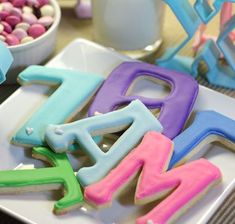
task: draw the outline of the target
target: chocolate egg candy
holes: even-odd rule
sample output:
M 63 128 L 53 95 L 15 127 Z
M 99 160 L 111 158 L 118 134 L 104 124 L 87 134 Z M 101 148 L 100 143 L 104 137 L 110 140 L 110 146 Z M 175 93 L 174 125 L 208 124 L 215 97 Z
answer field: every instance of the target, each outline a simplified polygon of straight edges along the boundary
M 0 20 L 4 21 L 6 17 L 10 15 L 10 13 L 6 11 L 0 11 Z
M 38 21 L 38 23 L 44 26 L 44 27 L 48 27 L 53 23 L 54 19 L 50 16 L 43 16 L 45 17 L 41 17 Z
M 31 6 L 35 6 L 38 5 L 38 0 L 27 0 L 27 5 Z
M 27 36 L 27 33 L 24 29 L 20 28 L 15 28 L 17 29 L 13 30 L 12 34 L 14 34 L 20 41 Z
M 20 44 L 20 42 L 18 38 L 14 35 L 12 34 L 8 34 L 6 37 L 6 38 L 5 42 L 10 46 L 16 45 Z
M 12 3 L 8 2 L 3 2 L 2 5 L 4 11 L 11 12 L 11 11 L 13 8 L 13 7 Z
M 9 15 L 11 16 L 6 17 L 5 21 L 10 25 L 13 27 L 19 23 L 21 22 L 21 18 L 17 16 L 13 15 Z
M 0 41 L 4 42 L 6 39 L 3 35 L 0 34 Z
M 32 7 L 26 6 L 25 5 L 22 9 L 23 13 L 29 14 L 30 12 L 32 15 L 33 11 Z
M 1 34 L 4 30 L 4 27 L 1 23 L 0 25 L 0 32 Z
M 25 22 L 31 25 L 37 23 L 37 17 L 33 14 L 32 14 L 28 13 L 30 14 L 24 13 L 23 12 L 22 17 L 23 22 Z
M 25 30 L 26 31 L 29 29 L 30 25 L 30 24 L 23 22 L 18 24 L 17 23 L 16 28 L 21 28 Z
M 4 31 L 8 33 L 11 33 L 12 32 L 12 28 L 11 25 L 4 21 L 1 22 L 1 23 L 4 27 Z
M 44 6 L 45 5 L 49 4 L 49 0 L 38 0 L 39 6 L 40 7 Z
M 16 16 L 20 18 L 22 17 L 22 10 L 20 8 L 16 8 L 16 7 L 12 9 L 11 14 L 12 15 Z
M 14 7 L 23 7 L 25 5 L 26 1 L 27 0 L 13 0 L 12 3 Z
M 40 8 L 41 15 L 44 16 L 49 16 L 53 17 L 55 13 L 55 12 L 54 8 L 50 5 L 46 4 L 48 5 L 44 5 L 44 6 Z
M 10 33 L 5 32 L 7 31 L 3 31 L 2 30 L 1 35 L 5 37 Z
M 36 38 L 44 34 L 46 31 L 45 27 L 40 24 L 34 24 L 28 29 L 28 33 L 31 37 Z
M 21 40 L 21 44 L 24 44 L 30 42 L 34 40 L 34 38 L 30 36 L 27 36 Z

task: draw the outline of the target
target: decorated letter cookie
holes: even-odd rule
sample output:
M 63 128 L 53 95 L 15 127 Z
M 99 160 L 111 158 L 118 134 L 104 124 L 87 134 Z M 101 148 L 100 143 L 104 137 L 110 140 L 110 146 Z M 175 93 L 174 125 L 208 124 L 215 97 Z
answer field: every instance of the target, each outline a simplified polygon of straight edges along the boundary
M 45 144 L 44 139 L 44 130 L 48 124 L 58 124 L 63 123 L 69 120 L 86 105 L 103 81 L 103 78 L 97 75 L 82 73 L 77 71 L 60 69 L 51 68 L 39 66 L 30 66 L 19 75 L 19 81 L 24 85 L 30 85 L 36 83 L 45 83 L 49 85 L 59 85 L 58 89 L 56 90 L 42 106 L 20 129 L 12 139 L 13 143 L 30 146 L 40 146 Z
M 13 62 L 13 58 L 9 49 L 0 41 L 0 83 L 4 82 L 6 79 L 6 74 L 10 67 Z
M 55 152 L 62 152 L 67 151 L 69 147 L 72 143 L 77 142 L 95 164 L 95 165 L 83 168 L 78 171 L 77 176 L 80 183 L 84 186 L 97 182 L 101 179 L 127 154 L 137 145 L 147 131 L 153 130 L 156 131 L 162 131 L 162 127 L 160 123 L 142 103 L 138 99 L 126 107 L 116 111 L 91 117 L 68 124 L 60 125 L 51 125 L 47 128 L 45 137 L 47 142 Z M 100 135 L 117 132 L 127 128 L 128 128 L 105 154 L 94 141 L 91 136 Z
M 54 204 L 54 213 L 59 214 L 64 213 L 73 209 L 77 208 L 83 200 L 83 196 L 80 187 L 66 154 L 55 154 L 50 150 L 46 148 L 33 148 L 33 157 L 34 157 L 48 162 L 55 167 L 45 168 L 41 168 L 29 170 L 18 170 L 0 171 L 0 194 L 6 194 L 26 192 L 31 191 L 42 191 L 46 190 L 59 189 L 63 186 L 65 190 L 65 196 Z
M 140 100 L 150 109 L 162 108 L 159 116 L 159 120 L 163 126 L 163 133 L 170 138 L 173 138 L 179 134 L 183 127 L 191 111 L 198 93 L 198 84 L 193 78 L 184 74 L 173 71 L 170 71 L 156 66 L 140 62 L 124 62 L 113 71 L 102 86 L 95 98 L 89 110 L 89 116 L 93 116 L 95 112 L 106 113 L 115 110 L 118 106 L 127 104 L 136 99 Z M 145 77 L 152 80 L 162 80 L 168 83 L 171 87 L 171 92 L 169 96 L 164 99 L 149 98 L 138 96 L 128 96 L 127 93 L 130 86 L 138 77 Z
M 172 155 L 173 145 L 170 139 L 159 133 L 155 132 L 148 132 L 145 136 L 140 145 L 128 154 L 105 178 L 98 182 L 85 188 L 85 199 L 96 206 L 103 206 L 111 203 L 113 197 L 120 189 L 133 179 L 133 177 L 141 171 L 135 195 L 135 202 L 138 204 L 146 204 L 164 197 L 169 194 L 164 200 L 144 216 L 137 219 L 137 224 L 145 224 L 149 223 L 160 224 L 172 223 L 184 210 L 187 206 L 191 206 L 197 199 L 217 182 L 221 179 L 221 174 L 218 168 L 213 165 L 208 161 L 204 159 L 198 160 L 166 172 L 171 155 Z
M 232 147 L 235 151 L 235 121 L 225 116 L 214 111 L 202 111 L 197 114 L 195 119 L 193 123 L 187 129 L 174 139 L 174 151 L 173 156 L 170 163 L 170 168 L 183 163 L 189 159 L 195 154 L 199 152 L 202 149 L 203 145 L 218 141 L 226 145 L 231 148 Z

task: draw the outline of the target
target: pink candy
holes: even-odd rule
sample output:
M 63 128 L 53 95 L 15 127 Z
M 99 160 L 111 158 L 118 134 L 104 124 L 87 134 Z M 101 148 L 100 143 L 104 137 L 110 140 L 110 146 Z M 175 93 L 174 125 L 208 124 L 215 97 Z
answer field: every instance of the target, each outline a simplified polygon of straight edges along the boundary
M 10 34 L 6 36 L 6 40 L 5 41 L 8 45 L 12 46 L 13 45 L 18 45 L 20 42 L 18 38 L 14 35 L 12 34 Z
M 11 33 L 14 34 L 20 41 L 27 36 L 27 32 L 23 29 L 21 28 L 17 28 Z
M 9 25 L 14 26 L 21 22 L 21 18 L 13 15 L 11 15 L 7 17 L 6 18 L 5 20 Z
M 45 6 L 43 5 L 49 4 L 49 0 L 38 0 L 39 6 L 40 7 Z
M 36 6 L 38 4 L 38 0 L 27 0 L 27 4 L 30 6 Z
M 48 27 L 49 26 L 53 23 L 54 19 L 52 17 L 48 16 L 43 16 L 45 17 L 41 17 L 38 21 L 38 23 L 44 26 L 44 27 Z
M 44 34 L 47 30 L 54 22 L 54 8 L 50 4 L 50 0 L 0 0 L 0 40 L 5 41 L 7 45 L 11 46 L 20 44 L 24 44 L 37 38 Z
M 17 16 L 17 17 L 21 18 L 22 16 L 22 11 L 18 8 L 13 8 L 11 11 L 11 15 Z
M 0 20 L 4 20 L 6 17 L 10 15 L 10 13 L 6 11 L 0 11 Z
M 25 5 L 26 1 L 27 0 L 13 0 L 13 6 L 18 7 L 23 7 Z
M 0 23 L 4 26 L 4 31 L 8 33 L 11 33 L 12 32 L 12 28 L 8 23 L 3 21 L 3 22 Z
M 45 27 L 40 24 L 35 24 L 31 26 L 28 31 L 29 35 L 33 37 L 34 38 L 36 38 L 44 34 L 46 31 Z
M 36 23 L 37 21 L 37 17 L 35 15 L 31 14 L 26 14 L 26 13 L 22 15 L 23 22 L 25 22 L 31 25 L 32 24 Z

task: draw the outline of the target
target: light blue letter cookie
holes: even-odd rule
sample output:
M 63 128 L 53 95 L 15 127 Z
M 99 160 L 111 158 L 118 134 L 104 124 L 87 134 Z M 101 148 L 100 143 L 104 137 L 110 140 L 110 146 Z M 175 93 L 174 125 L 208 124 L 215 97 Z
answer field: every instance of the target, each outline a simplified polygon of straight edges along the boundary
M 10 52 L 6 46 L 0 41 L 0 83 L 4 82 L 6 79 L 6 74 L 10 67 L 13 61 L 13 58 Z
M 75 142 L 77 142 L 95 164 L 94 166 L 82 168 L 78 171 L 77 176 L 81 184 L 85 186 L 95 183 L 101 179 L 126 155 L 138 144 L 146 132 L 151 131 L 155 131 L 162 132 L 162 127 L 158 120 L 152 114 L 139 100 L 136 100 L 131 102 L 128 106 L 122 109 L 112 112 L 91 117 L 68 124 L 62 125 L 50 125 L 46 130 L 45 138 L 50 147 L 56 152 L 63 152 L 68 150 L 69 146 Z M 116 132 L 128 128 L 106 153 L 102 151 L 92 138 L 93 136 Z

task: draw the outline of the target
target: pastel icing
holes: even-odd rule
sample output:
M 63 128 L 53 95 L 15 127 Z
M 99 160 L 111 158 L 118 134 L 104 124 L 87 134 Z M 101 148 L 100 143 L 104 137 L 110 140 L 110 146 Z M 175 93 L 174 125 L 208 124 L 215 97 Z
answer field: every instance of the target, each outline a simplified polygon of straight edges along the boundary
M 68 159 L 65 153 L 61 154 L 57 154 L 46 148 L 39 147 L 33 149 L 33 157 L 43 160 L 47 161 L 55 167 L 40 168 L 29 170 L 14 170 L 0 171 L 0 194 L 5 194 L 14 192 L 19 193 L 26 191 L 36 191 L 48 189 L 50 190 L 55 189 L 60 189 L 61 185 L 64 186 L 65 192 L 65 196 L 54 204 L 54 211 L 56 214 L 60 214 L 77 207 L 83 202 L 83 195 L 81 191 L 80 186 L 78 182 Z
M 146 204 L 164 197 L 169 194 L 169 195 L 147 214 L 137 219 L 137 224 L 146 224 L 150 219 L 152 223 L 163 224 L 168 223 L 178 217 L 179 213 L 183 209 L 190 203 L 190 204 L 210 187 L 211 187 L 213 183 L 221 179 L 221 174 L 218 168 L 213 165 L 208 161 L 204 159 L 198 160 L 166 172 L 173 148 L 172 141 L 160 133 L 154 132 L 148 132 L 143 139 L 140 145 L 139 145 L 134 149 L 104 178 L 98 182 L 85 188 L 84 195 L 85 199 L 93 204 L 100 206 L 111 202 L 114 195 L 134 177 L 140 170 L 141 172 L 138 181 L 135 196 L 135 202 L 138 204 Z
M 136 99 L 140 100 L 150 109 L 161 108 L 159 119 L 163 127 L 163 133 L 170 138 L 173 138 L 178 135 L 183 128 L 186 121 L 192 109 L 198 93 L 198 84 L 193 78 L 182 73 L 172 71 L 159 67 L 145 63 L 139 62 L 124 62 L 113 71 L 102 86 L 95 98 L 88 112 L 89 116 L 93 116 L 95 112 L 106 113 L 115 110 L 118 106 L 127 104 Z M 171 93 L 165 99 L 156 99 L 139 96 L 128 96 L 126 95 L 130 86 L 138 77 L 145 77 L 153 79 L 159 79 L 168 83 L 171 87 Z
M 74 142 L 78 143 L 94 163 L 93 166 L 82 168 L 78 171 L 77 176 L 80 183 L 85 186 L 95 183 L 101 179 L 127 154 L 137 145 L 147 131 L 152 130 L 162 132 L 162 127 L 159 122 L 144 105 L 139 100 L 135 100 L 126 107 L 124 108 L 110 113 L 94 116 L 68 124 L 60 125 L 51 125 L 47 128 L 45 136 L 46 141 L 55 152 L 62 152 L 67 151 L 70 145 Z M 92 138 L 92 136 L 117 132 L 127 128 L 127 129 L 112 146 L 107 153 L 102 151 Z M 56 133 L 59 128 L 61 133 Z
M 200 159 L 184 165 L 167 172 L 167 173 L 153 176 L 149 176 L 142 182 L 138 185 L 137 192 L 135 198 L 136 201 L 140 203 L 142 202 L 144 203 L 146 199 L 155 200 L 162 197 L 163 195 L 172 191 L 173 190 L 171 194 L 147 214 L 137 219 L 137 224 L 142 224 L 146 223 L 149 219 L 153 220 L 153 223 L 163 224 L 168 223 L 172 223 L 183 213 L 185 208 L 194 204 L 209 190 L 216 184 L 220 181 L 222 176 L 220 170 L 215 166 L 211 163 L 205 159 Z M 154 180 L 153 183 L 148 181 Z
M 45 145 L 44 138 L 44 133 L 46 126 L 52 123 L 57 124 L 64 123 L 70 119 L 86 105 L 86 104 L 103 82 L 103 78 L 100 76 L 92 74 L 88 74 L 77 71 L 51 68 L 40 66 L 30 66 L 19 75 L 19 82 L 25 85 L 30 85 L 36 83 L 45 83 L 48 85 L 60 85 L 57 89 L 40 108 L 20 129 L 12 139 L 12 143 L 34 146 L 40 146 Z
M 167 170 L 167 163 L 170 159 L 173 151 L 173 145 L 172 141 L 163 135 L 157 132 L 151 131 L 146 133 L 143 139 L 140 144 L 127 155 L 109 174 L 97 183 L 86 187 L 84 193 L 84 198 L 93 204 L 98 206 L 102 206 L 111 203 L 115 193 L 124 185 L 128 183 L 134 175 L 135 176 L 142 169 L 142 173 L 139 175 L 143 178 L 148 176 L 153 177 L 153 173 L 160 173 Z M 151 182 L 145 184 L 150 184 L 152 181 Z
M 235 143 L 235 121 L 217 112 L 213 111 L 203 111 L 197 113 L 194 121 L 189 127 L 173 140 L 174 144 L 174 152 L 172 158 L 170 162 L 169 168 L 171 168 L 178 164 L 183 162 L 190 158 L 194 154 L 202 149 L 203 143 L 209 144 L 215 141 L 219 141 L 226 144 L 226 140 L 230 142 Z M 235 148 L 235 144 L 231 144 L 228 146 Z
M 13 58 L 11 53 L 9 49 L 0 41 L 0 83 L 4 82 L 6 79 L 6 74 L 13 62 Z

